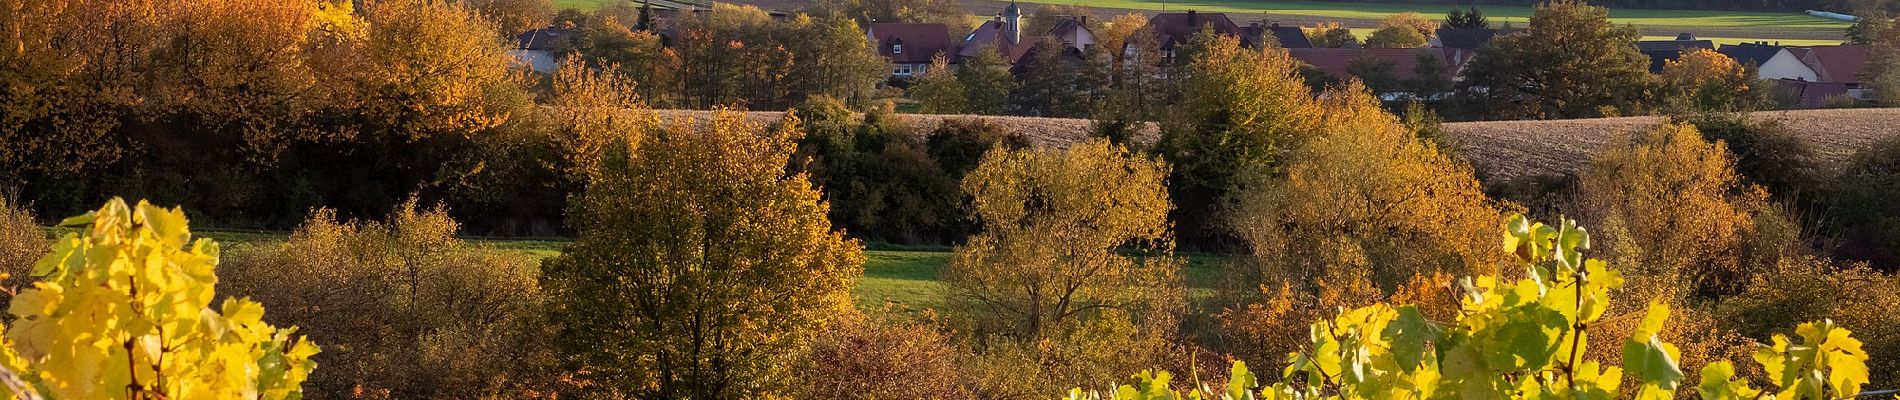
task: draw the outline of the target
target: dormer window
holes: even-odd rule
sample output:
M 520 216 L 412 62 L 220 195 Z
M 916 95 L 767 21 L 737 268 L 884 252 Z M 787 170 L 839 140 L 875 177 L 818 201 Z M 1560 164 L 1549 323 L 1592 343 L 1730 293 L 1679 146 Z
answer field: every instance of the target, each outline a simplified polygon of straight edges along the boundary
M 903 54 L 903 44 L 891 44 L 891 50 L 892 54 Z

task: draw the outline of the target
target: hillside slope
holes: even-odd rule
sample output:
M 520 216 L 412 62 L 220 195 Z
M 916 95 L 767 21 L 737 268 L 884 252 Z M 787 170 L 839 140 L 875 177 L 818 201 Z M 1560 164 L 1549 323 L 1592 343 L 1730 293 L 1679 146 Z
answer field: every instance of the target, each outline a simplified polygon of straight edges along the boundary
M 1498 182 L 1529 176 L 1560 175 L 1579 171 L 1593 154 L 1618 138 L 1661 123 L 1659 116 L 1567 120 L 1468 122 L 1444 124 L 1451 142 L 1487 176 Z M 1857 151 L 1880 139 L 1900 135 L 1900 108 L 1874 109 L 1799 110 L 1760 112 L 1755 117 L 1780 121 L 1813 144 L 1825 166 L 1838 168 Z M 926 134 L 943 120 L 951 118 L 975 118 L 1003 124 L 1038 145 L 1066 146 L 1088 136 L 1091 120 L 992 116 L 901 114 L 918 135 Z M 711 116 L 709 111 L 661 111 L 662 117 L 671 120 L 690 118 L 702 120 Z M 756 123 L 770 123 L 782 117 L 781 112 L 750 112 L 748 117 Z M 1156 132 L 1151 128 L 1142 141 L 1153 141 Z

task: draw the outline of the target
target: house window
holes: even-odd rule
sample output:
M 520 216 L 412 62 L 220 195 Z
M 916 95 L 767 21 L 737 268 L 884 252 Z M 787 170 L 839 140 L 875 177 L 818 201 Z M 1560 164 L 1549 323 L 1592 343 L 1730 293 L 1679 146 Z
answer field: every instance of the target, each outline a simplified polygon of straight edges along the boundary
M 894 70 L 894 75 L 912 75 L 912 66 L 908 64 L 899 64 Z
M 903 44 L 891 44 L 891 50 L 892 54 L 903 54 Z

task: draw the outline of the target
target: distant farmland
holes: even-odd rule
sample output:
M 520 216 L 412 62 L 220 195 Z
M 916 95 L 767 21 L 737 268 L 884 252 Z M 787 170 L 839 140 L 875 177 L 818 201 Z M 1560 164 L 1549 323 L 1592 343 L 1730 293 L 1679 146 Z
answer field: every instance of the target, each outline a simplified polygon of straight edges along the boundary
M 1093 9 L 1096 17 L 1107 17 L 1132 12 L 1148 14 L 1164 11 L 1197 10 L 1203 12 L 1221 12 L 1242 23 L 1260 20 L 1276 22 L 1286 25 L 1311 25 L 1325 21 L 1335 21 L 1352 28 L 1370 28 L 1377 25 L 1378 20 L 1393 14 L 1410 11 L 1438 18 L 1454 6 L 1443 4 L 1314 1 L 1310 0 L 1095 0 L 1084 2 L 1068 0 L 1020 0 L 1024 3 L 1079 5 Z M 1818 45 L 1839 43 L 1849 23 L 1792 12 L 1782 13 L 1707 10 L 1660 10 L 1611 8 L 1612 23 L 1635 25 L 1647 36 L 1674 38 L 1678 33 L 1691 33 L 1723 43 L 1763 40 L 1780 41 L 1788 45 Z M 1521 6 L 1486 5 L 1480 7 L 1495 26 L 1508 23 L 1521 27 L 1527 24 L 1532 8 Z M 997 13 L 1010 2 L 994 0 L 955 0 L 973 15 L 986 17 Z M 810 0 L 733 0 L 734 3 L 751 4 L 770 9 L 797 10 L 812 4 Z M 589 8 L 593 5 L 609 3 L 616 0 L 557 0 L 555 5 Z

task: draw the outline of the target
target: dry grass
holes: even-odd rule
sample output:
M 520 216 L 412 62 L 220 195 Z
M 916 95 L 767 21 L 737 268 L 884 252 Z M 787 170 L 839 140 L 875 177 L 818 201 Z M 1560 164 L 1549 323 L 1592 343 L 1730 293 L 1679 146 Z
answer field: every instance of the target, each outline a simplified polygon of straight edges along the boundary
M 1495 182 L 1530 176 L 1567 174 L 1580 170 L 1597 151 L 1627 135 L 1653 127 L 1663 122 L 1658 116 L 1569 120 L 1447 123 L 1444 127 L 1462 153 Z M 1839 168 L 1857 151 L 1880 139 L 1900 135 L 1900 108 L 1879 109 L 1792 110 L 1756 113 L 1757 118 L 1778 120 L 1814 146 L 1825 168 Z
M 1445 124 L 1445 129 L 1462 154 L 1492 182 L 1501 182 L 1523 177 L 1567 174 L 1579 171 L 1597 151 L 1627 135 L 1654 127 L 1663 121 L 1658 116 L 1566 120 L 1469 122 Z M 1772 111 L 1757 113 L 1755 117 L 1778 120 L 1814 145 L 1820 159 L 1827 168 L 1839 168 L 1857 151 L 1880 139 L 1900 135 L 1900 108 Z M 943 120 L 950 118 L 976 118 L 1004 124 L 1038 145 L 1064 147 L 1086 138 L 1091 126 L 1091 120 L 993 116 L 900 114 L 918 135 L 926 134 Z M 660 111 L 664 119 L 692 118 L 703 121 L 710 118 L 710 111 Z M 749 112 L 749 117 L 754 123 L 769 124 L 782 117 L 782 112 Z M 1157 129 L 1151 125 L 1138 140 L 1151 143 L 1158 135 Z

